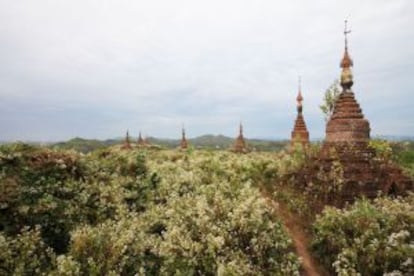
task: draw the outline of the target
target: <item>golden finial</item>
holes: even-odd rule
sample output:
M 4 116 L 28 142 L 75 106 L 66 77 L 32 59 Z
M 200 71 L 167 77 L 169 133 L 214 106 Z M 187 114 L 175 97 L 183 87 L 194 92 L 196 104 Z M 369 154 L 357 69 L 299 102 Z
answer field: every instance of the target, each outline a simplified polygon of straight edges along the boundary
M 347 20 L 345 20 L 344 37 L 345 35 L 345 48 L 344 55 L 341 61 L 340 66 L 342 68 L 341 77 L 341 86 L 343 87 L 344 91 L 346 91 L 350 90 L 353 84 L 353 76 L 350 67 L 354 66 L 353 65 L 353 62 L 348 52 L 348 44 L 347 35 L 352 32 L 348 28 L 347 24 Z
M 342 68 L 348 68 L 352 66 L 353 66 L 353 62 L 349 55 L 348 50 L 348 40 L 347 35 L 352 32 L 349 30 L 347 24 L 347 20 L 345 20 L 344 34 L 345 40 L 345 50 L 343 58 L 341 61 L 340 66 Z
M 298 85 L 298 94 L 296 99 L 299 107 L 300 104 L 301 106 L 301 102 L 303 101 L 303 98 L 301 92 L 301 76 L 299 76 Z
M 296 99 L 297 103 L 297 109 L 298 113 L 301 113 L 302 111 L 302 104 L 303 98 L 301 92 L 301 76 L 299 76 L 298 85 L 298 94 Z

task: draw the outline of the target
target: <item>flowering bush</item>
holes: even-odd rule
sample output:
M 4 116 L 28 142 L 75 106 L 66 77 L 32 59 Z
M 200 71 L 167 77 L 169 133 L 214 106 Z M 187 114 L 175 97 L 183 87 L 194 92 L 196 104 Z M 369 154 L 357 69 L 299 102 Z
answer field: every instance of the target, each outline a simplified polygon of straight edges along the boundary
M 59 152 L 17 144 L 0 148 L 0 189 L 4 192 L 0 200 L 0 227 L 7 235 L 16 235 L 25 227 L 33 228 L 37 225 L 43 226 L 39 229 L 45 242 L 59 252 L 63 252 L 68 241 L 70 228 L 79 221 L 78 216 L 80 210 L 78 206 L 78 196 L 81 192 L 83 168 L 76 153 L 68 152 Z
M 0 275 L 31 275 L 35 274 L 38 275 L 45 274 L 53 269 L 55 265 L 55 255 L 52 249 L 45 245 L 41 238 L 39 229 L 29 230 L 26 227 L 21 233 L 14 237 L 10 237 L 0 234 Z
M 413 260 L 414 252 L 414 193 L 404 199 L 397 199 L 379 198 L 372 202 L 361 200 L 343 210 L 327 207 L 317 219 L 314 225 L 314 233 L 313 248 L 323 262 L 330 267 L 339 275 L 380 275 L 387 273 L 394 275 L 408 275 L 414 273 L 414 264 Z
M 67 151 L 57 151 L 18 144 L 0 147 L 0 274 L 95 275 L 268 275 L 298 275 L 300 263 L 292 248 L 292 243 L 272 209 L 264 200 L 259 187 L 273 187 L 273 196 L 290 210 L 313 219 L 314 209 L 305 196 L 322 189 L 318 194 L 323 195 L 323 187 L 298 187 L 292 175 L 309 161 L 304 153 L 253 153 L 241 155 L 220 151 L 179 151 L 142 149 L 122 150 L 118 147 L 104 149 L 85 155 Z M 404 199 L 381 198 L 371 203 L 365 200 L 343 209 L 327 208 L 314 224 L 313 248 L 323 262 L 339 275 L 355 274 L 368 275 L 388 273 L 394 275 L 413 273 L 414 194 Z M 335 192 L 341 189 L 342 169 L 334 166 L 324 177 L 335 179 Z M 314 197 L 315 202 L 322 198 Z
M 269 183 L 275 179 L 280 170 L 274 154 L 264 154 L 238 155 L 226 152 L 186 151 L 120 150 L 116 147 L 95 152 L 85 156 L 72 152 L 61 152 L 19 145 L 0 148 L 0 189 L 5 192 L 0 197 L 0 220 L 4 255 L 2 259 L 10 271 L 17 271 L 14 267 L 20 267 L 29 273 L 48 273 L 52 275 L 120 275 L 145 274 L 253 274 L 298 275 L 299 262 L 292 250 L 291 240 L 287 236 L 271 208 L 267 206 L 257 187 L 261 183 Z M 16 260 L 10 257 L 19 254 L 24 257 L 24 250 L 13 245 L 26 240 L 38 245 L 31 264 L 30 259 Z M 26 226 L 38 229 L 34 232 L 25 230 Z

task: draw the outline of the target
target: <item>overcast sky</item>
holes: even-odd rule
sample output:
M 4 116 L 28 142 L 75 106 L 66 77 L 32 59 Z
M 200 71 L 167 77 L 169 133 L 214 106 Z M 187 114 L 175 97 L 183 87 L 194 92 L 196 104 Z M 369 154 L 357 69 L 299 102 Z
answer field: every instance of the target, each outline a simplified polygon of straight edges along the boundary
M 270 137 L 289 138 L 296 114 L 295 105 L 299 75 L 301 75 L 305 119 L 312 139 L 324 137 L 325 122 L 319 107 L 326 89 L 340 74 L 339 62 L 343 54 L 344 42 L 343 31 L 345 18 L 349 18 L 349 26 L 352 30 L 349 40 L 350 54 L 354 61 L 354 91 L 366 117 L 371 121 L 371 135 L 414 135 L 414 0 L 295 1 L 227 0 L 150 1 L 138 0 L 131 1 L 77 0 L 66 1 L 44 0 L 0 0 L 0 140 L 34 140 L 45 141 L 69 139 L 76 136 L 102 139 L 123 136 L 127 128 L 134 137 L 140 130 L 147 136 L 179 138 L 182 123 L 186 127 L 188 136 L 193 137 L 208 133 L 236 136 L 239 120 L 243 120 L 246 137 Z

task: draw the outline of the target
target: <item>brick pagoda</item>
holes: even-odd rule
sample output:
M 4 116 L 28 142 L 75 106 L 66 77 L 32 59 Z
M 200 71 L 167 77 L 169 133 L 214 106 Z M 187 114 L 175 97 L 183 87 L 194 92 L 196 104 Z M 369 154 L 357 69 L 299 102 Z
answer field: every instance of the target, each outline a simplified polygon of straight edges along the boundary
M 132 147 L 130 141 L 129 132 L 127 129 L 125 140 L 122 146 L 120 147 L 123 149 L 131 149 Z
M 335 104 L 333 113 L 326 126 L 326 135 L 319 159 L 319 169 L 328 172 L 332 169 L 333 162 L 339 161 L 343 170 L 344 183 L 341 194 L 344 201 L 350 201 L 354 200 L 355 196 L 364 195 L 370 198 L 376 197 L 379 191 L 386 194 L 404 194 L 407 189 L 412 189 L 412 182 L 408 177 L 404 176 L 400 168 L 390 161 L 383 160 L 376 155 L 374 150 L 369 147 L 370 135 L 370 126 L 369 121 L 365 118 L 352 90 L 353 80 L 351 69 L 353 62 L 349 54 L 347 40 L 347 35 L 350 31 L 347 30 L 345 24 L 345 52 L 340 64 L 342 69 L 340 81 L 342 90 Z
M 144 147 L 148 146 L 148 144 L 146 140 L 142 138 L 141 132 L 139 132 L 139 134 L 137 142 L 137 146 L 140 147 Z
M 309 144 L 309 133 L 306 126 L 303 115 L 303 107 L 302 103 L 303 99 L 301 91 L 300 79 L 299 81 L 299 87 L 298 94 L 296 99 L 297 103 L 297 115 L 292 133 L 291 134 L 291 148 L 295 147 L 299 145 L 303 147 L 307 147 Z
M 239 134 L 235 141 L 235 142 L 232 149 L 230 149 L 234 152 L 239 153 L 245 153 L 249 152 L 247 145 L 243 136 L 243 128 L 242 123 L 240 123 L 239 132 Z
M 352 90 L 353 81 L 353 77 L 351 69 L 353 62 L 349 54 L 348 49 L 347 37 L 346 36 L 349 32 L 345 28 L 345 46 L 344 55 L 340 63 L 342 70 L 340 78 L 340 82 L 342 90 L 335 104 L 333 113 L 328 122 L 326 128 L 326 135 L 324 147 L 325 150 L 334 147 L 338 153 L 342 155 L 349 151 L 360 151 L 361 154 L 368 155 L 373 152 L 368 149 L 368 143 L 370 139 L 370 125 L 367 119 L 365 119 L 359 104 L 355 98 L 355 94 Z
M 336 101 L 332 115 L 326 126 L 326 136 L 319 155 L 308 163 L 297 175 L 297 182 L 306 185 L 308 189 L 315 189 L 315 184 L 320 186 L 319 193 L 324 190 L 326 203 L 332 203 L 341 205 L 363 195 L 369 198 L 375 198 L 379 193 L 393 195 L 403 195 L 408 190 L 413 190 L 413 182 L 402 173 L 401 169 L 390 161 L 380 157 L 376 154 L 374 149 L 369 146 L 370 136 L 370 126 L 368 120 L 364 116 L 352 90 L 353 78 L 351 69 L 353 62 L 349 54 L 347 39 L 348 30 L 345 23 L 345 52 L 340 64 L 341 70 L 341 81 L 342 91 Z M 335 182 L 341 184 L 335 187 Z
M 182 136 L 180 144 L 180 149 L 187 149 L 188 147 L 188 142 L 185 135 L 185 130 L 186 129 L 182 128 Z

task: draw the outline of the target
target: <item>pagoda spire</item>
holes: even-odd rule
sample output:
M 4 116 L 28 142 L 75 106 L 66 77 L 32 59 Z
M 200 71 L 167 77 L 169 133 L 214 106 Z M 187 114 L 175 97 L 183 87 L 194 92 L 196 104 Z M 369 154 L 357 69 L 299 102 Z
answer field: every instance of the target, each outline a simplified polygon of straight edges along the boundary
M 342 68 L 341 77 L 341 85 L 343 89 L 343 91 L 350 91 L 353 84 L 353 76 L 350 68 L 353 66 L 353 62 L 349 54 L 348 49 L 348 39 L 347 35 L 351 33 L 351 30 L 348 29 L 347 24 L 347 20 L 345 20 L 344 34 L 345 40 L 345 45 L 344 54 L 342 59 L 340 63 L 340 67 Z
M 240 122 L 239 129 L 239 134 L 234 143 L 232 150 L 233 152 L 242 153 L 246 153 L 250 150 L 247 147 L 245 140 L 243 136 L 243 127 L 242 122 Z
M 303 99 L 301 85 L 301 78 L 299 75 L 298 88 L 298 94 L 296 98 L 297 104 L 297 118 L 296 118 L 293 130 L 291 134 L 291 146 L 293 147 L 299 144 L 303 146 L 307 146 L 309 143 L 309 133 L 307 129 L 305 121 L 302 113 L 303 111 L 303 103 L 302 105 Z
M 298 94 L 296 99 L 297 103 L 297 108 L 298 114 L 302 114 L 303 107 L 302 104 L 303 98 L 301 90 L 301 78 L 299 75 L 298 88 Z
M 132 148 L 130 142 L 129 130 L 127 128 L 125 140 L 123 145 L 122 148 L 123 149 L 130 149 Z
M 140 130 L 138 138 L 137 143 L 139 146 L 143 146 L 145 145 L 145 141 L 142 137 L 141 131 Z
M 180 144 L 180 148 L 183 149 L 187 149 L 188 145 L 187 138 L 186 140 L 186 135 L 184 125 L 182 128 L 182 138 Z
M 243 138 L 243 127 L 242 122 L 240 122 L 239 129 L 239 137 Z

